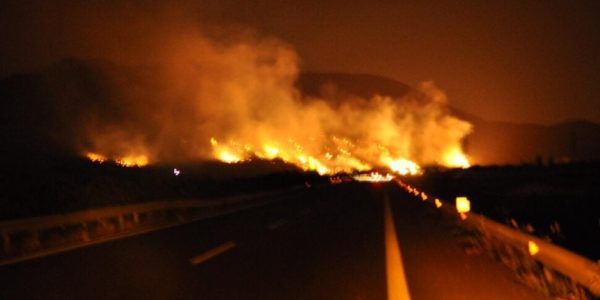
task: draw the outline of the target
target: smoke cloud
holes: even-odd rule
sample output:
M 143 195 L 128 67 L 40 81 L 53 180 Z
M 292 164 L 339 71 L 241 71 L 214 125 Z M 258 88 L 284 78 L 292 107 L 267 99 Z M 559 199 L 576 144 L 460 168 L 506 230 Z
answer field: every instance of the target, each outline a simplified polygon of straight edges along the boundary
M 50 7 L 45 20 L 56 31 L 44 33 L 58 39 L 48 42 L 58 47 L 53 50 L 56 56 L 71 56 L 86 59 L 69 61 L 54 69 L 44 79 L 55 105 L 53 109 L 62 121 L 62 128 L 69 128 L 69 134 L 64 136 L 65 130 L 58 129 L 53 133 L 80 154 L 93 153 L 112 159 L 128 159 L 140 164 L 212 159 L 234 162 L 257 157 L 268 159 L 279 158 L 307 169 L 326 172 L 345 171 L 392 165 L 402 159 L 422 164 L 453 165 L 453 159 L 462 154 L 461 140 L 471 131 L 471 125 L 448 114 L 445 94 L 429 81 L 400 99 L 382 95 L 366 98 L 351 96 L 311 97 L 303 95 L 296 86 L 301 61 L 293 48 L 281 40 L 261 36 L 246 28 L 201 26 L 188 11 L 158 5 L 142 8 L 134 3 L 108 5 L 101 3 L 89 7 L 63 5 L 58 22 L 58 8 Z

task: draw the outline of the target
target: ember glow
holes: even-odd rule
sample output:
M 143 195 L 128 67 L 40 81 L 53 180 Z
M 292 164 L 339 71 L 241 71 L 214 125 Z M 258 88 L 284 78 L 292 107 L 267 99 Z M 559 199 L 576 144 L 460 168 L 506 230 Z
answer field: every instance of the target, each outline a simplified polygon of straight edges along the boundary
M 113 108 L 119 112 L 106 117 L 92 113 L 90 124 L 83 124 L 83 139 L 77 145 L 88 145 L 80 152 L 97 154 L 96 158 L 85 155 L 92 160 L 102 157 L 125 166 L 143 166 L 148 164 L 208 160 L 216 160 L 231 164 L 257 159 L 270 160 L 277 159 L 306 170 L 326 174 L 384 169 L 400 175 L 413 175 L 421 173 L 423 166 L 469 167 L 469 160 L 462 150 L 462 140 L 471 130 L 471 124 L 450 115 L 445 94 L 430 82 L 425 82 L 402 97 L 394 98 L 384 95 L 363 98 L 344 93 L 316 97 L 303 95 L 296 85 L 299 69 L 297 53 L 288 45 L 272 38 L 248 40 L 224 44 L 216 42 L 199 33 L 189 33 L 181 37 L 170 37 L 169 48 L 164 49 L 160 71 L 151 75 L 152 80 L 136 82 L 136 90 L 129 91 L 130 86 L 119 86 L 116 99 L 124 103 Z

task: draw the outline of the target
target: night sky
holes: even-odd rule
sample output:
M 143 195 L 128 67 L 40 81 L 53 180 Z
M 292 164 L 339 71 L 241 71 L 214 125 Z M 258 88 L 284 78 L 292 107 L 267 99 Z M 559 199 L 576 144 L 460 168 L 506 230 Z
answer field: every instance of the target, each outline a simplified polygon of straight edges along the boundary
M 152 33 L 142 24 L 130 24 L 131 16 L 147 15 L 167 31 L 178 29 L 162 19 L 165 11 L 181 11 L 195 24 L 207 31 L 226 28 L 242 28 L 278 38 L 292 45 L 300 56 L 302 69 L 306 71 L 333 71 L 382 75 L 413 85 L 423 80 L 432 80 L 448 93 L 450 101 L 454 106 L 489 120 L 497 120 L 549 124 L 571 119 L 585 119 L 600 122 L 600 1 L 530 1 L 510 0 L 491 3 L 487 1 L 389 1 L 377 3 L 370 1 L 293 1 L 279 0 L 257 1 L 207 0 L 203 1 L 185 1 L 175 6 L 138 1 L 88 1 L 86 5 L 68 1 L 5 1 L 0 6 L 0 76 L 5 77 L 13 73 L 34 70 L 66 56 L 101 58 L 105 51 L 118 52 L 119 43 L 127 43 L 131 37 L 119 36 L 120 27 L 132 27 L 140 33 L 135 39 L 142 39 Z M 97 45 L 103 42 L 112 45 L 109 50 Z

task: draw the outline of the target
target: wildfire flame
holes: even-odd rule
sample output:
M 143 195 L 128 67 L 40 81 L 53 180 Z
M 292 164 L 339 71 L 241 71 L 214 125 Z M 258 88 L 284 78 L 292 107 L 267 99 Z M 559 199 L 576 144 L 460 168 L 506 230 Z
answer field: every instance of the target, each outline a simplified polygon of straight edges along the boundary
M 377 172 L 372 172 L 368 174 L 360 174 L 353 176 L 353 179 L 360 182 L 388 182 L 394 179 L 394 176 L 389 174 L 383 175 Z
M 290 46 L 271 38 L 237 41 L 225 44 L 216 42 L 201 34 L 188 35 L 170 37 L 164 56 L 159 57 L 160 71 L 149 76 L 132 76 L 132 83 L 114 87 L 115 100 L 108 115 L 102 115 L 103 111 L 90 113 L 89 124 L 84 124 L 83 141 L 78 141 L 76 145 L 87 145 L 81 152 L 93 161 L 112 160 L 124 166 L 142 166 L 153 163 L 193 161 L 210 159 L 232 164 L 257 159 L 272 160 L 277 159 L 320 174 L 350 173 L 384 168 L 398 175 L 420 175 L 424 166 L 470 167 L 470 162 L 461 145 L 463 139 L 471 130 L 471 124 L 450 115 L 445 94 L 430 82 L 425 82 L 405 95 L 394 98 L 386 95 L 375 95 L 369 98 L 351 96 L 342 92 L 319 96 L 304 96 L 296 84 L 299 67 L 297 55 Z
M 85 154 L 86 157 L 93 162 L 102 163 L 106 161 L 107 159 L 106 157 L 100 154 L 95 153 L 91 152 L 89 152 Z
M 291 141 L 286 143 L 268 142 L 259 147 L 252 144 L 242 144 L 233 140 L 226 143 L 219 143 L 216 138 L 210 137 L 210 143 L 213 149 L 213 155 L 219 161 L 227 163 L 237 163 L 250 160 L 254 157 L 271 160 L 277 159 L 294 164 L 304 170 L 315 171 L 322 175 L 343 172 L 364 171 L 370 169 L 374 166 L 385 167 L 400 175 L 416 175 L 422 172 L 421 167 L 413 161 L 403 158 L 394 159 L 389 156 L 389 151 L 383 146 L 378 147 L 381 153 L 374 158 L 361 156 L 346 148 L 340 147 L 334 150 L 328 150 L 333 147 L 326 147 L 323 152 L 307 153 L 305 148 Z M 447 155 L 445 166 L 465 168 L 470 166 L 468 159 L 461 151 L 455 151 Z M 335 137 L 331 143 L 335 145 Z
M 104 155 L 92 152 L 87 152 L 85 155 L 88 159 L 94 162 L 101 163 L 108 161 L 113 161 L 117 164 L 126 167 L 136 167 L 134 166 L 140 167 L 148 165 L 149 161 L 147 155 L 130 155 L 118 158 L 110 159 L 105 156 Z
M 146 155 L 129 155 L 131 156 L 127 156 L 120 158 L 116 159 L 115 162 L 120 165 L 127 167 L 132 167 L 136 166 L 140 167 L 148 165 L 149 161 Z
M 470 163 L 468 158 L 467 157 L 462 151 L 460 148 L 456 148 L 449 151 L 444 155 L 445 165 L 449 167 L 458 168 L 466 168 L 470 167 Z

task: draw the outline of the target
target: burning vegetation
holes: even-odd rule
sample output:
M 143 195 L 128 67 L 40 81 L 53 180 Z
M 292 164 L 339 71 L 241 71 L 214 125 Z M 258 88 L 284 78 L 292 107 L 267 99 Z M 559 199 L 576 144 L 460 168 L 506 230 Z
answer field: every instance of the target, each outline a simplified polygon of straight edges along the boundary
M 402 97 L 385 95 L 363 97 L 332 92 L 325 96 L 308 96 L 296 86 L 301 64 L 296 51 L 289 45 L 272 37 L 261 37 L 249 30 L 223 29 L 216 32 L 187 15 L 187 10 L 163 9 L 150 10 L 147 14 L 139 14 L 125 6 L 122 12 L 109 9 L 91 12 L 65 11 L 72 25 L 64 29 L 85 41 L 84 45 L 68 49 L 68 55 L 82 59 L 72 59 L 50 68 L 34 79 L 42 87 L 31 96 L 39 114 L 28 119 L 31 124 L 24 124 L 33 132 L 48 136 L 61 147 L 97 162 L 110 161 L 126 166 L 217 160 L 227 163 L 236 163 L 256 159 L 285 161 L 302 169 L 328 174 L 386 168 L 398 174 L 417 174 L 426 164 L 465 168 L 470 163 L 462 148 L 461 140 L 472 131 L 470 124 L 451 115 L 448 110 L 446 96 L 430 82 L 425 82 Z M 23 145 L 35 144 L 25 139 Z M 22 101 L 17 99 L 14 105 L 22 105 Z
M 186 124 L 192 128 L 197 126 L 213 128 L 213 135 L 206 134 L 204 128 L 191 136 L 197 149 L 185 149 L 190 158 L 202 160 L 215 159 L 225 163 L 238 163 L 255 159 L 272 160 L 277 159 L 296 166 L 304 170 L 316 171 L 320 174 L 332 174 L 342 172 L 366 171 L 376 168 L 385 168 L 401 175 L 413 175 L 421 173 L 421 165 L 438 165 L 450 167 L 469 167 L 469 161 L 461 146 L 461 140 L 470 130 L 469 124 L 445 113 L 445 101 L 437 102 L 430 98 L 433 92 L 438 97 L 444 96 L 429 83 L 424 84 L 419 92 L 404 99 L 394 99 L 379 95 L 371 99 L 361 99 L 351 98 L 337 106 L 326 99 L 303 99 L 291 83 L 283 89 L 272 90 L 269 84 L 281 79 L 276 77 L 255 81 L 257 92 L 241 92 L 224 98 L 225 102 L 237 104 L 213 108 L 209 105 L 199 107 L 203 120 L 201 124 Z M 90 140 L 102 140 L 97 145 L 108 145 L 86 150 L 86 156 L 91 160 L 100 162 L 110 159 L 124 166 L 141 166 L 162 161 L 166 152 L 150 143 L 142 146 L 138 144 L 130 150 L 125 140 L 112 143 L 104 141 L 92 132 Z M 223 90 L 243 83 L 233 81 L 223 84 Z M 114 150 L 112 145 L 118 145 L 123 151 Z M 160 155 L 152 155 L 159 150 Z
M 238 163 L 255 159 L 280 160 L 303 169 L 325 174 L 360 171 L 384 168 L 401 175 L 419 174 L 423 165 L 436 165 L 450 167 L 469 167 L 469 161 L 462 148 L 461 141 L 471 130 L 471 125 L 449 114 L 445 94 L 428 81 L 399 99 L 379 94 L 368 99 L 350 95 L 324 97 L 306 96 L 295 86 L 298 75 L 298 58 L 292 49 L 279 41 L 256 39 L 223 45 L 201 36 L 177 44 L 184 47 L 167 56 L 174 60 L 174 64 L 162 66 L 159 73 L 154 74 L 160 82 L 160 90 L 141 81 L 134 96 L 126 85 L 120 88 L 123 104 L 123 117 L 91 118 L 94 122 L 86 121 L 81 151 L 93 161 L 112 160 L 124 166 L 143 166 L 147 164 L 196 160 L 218 160 L 225 163 Z M 152 93 L 153 99 L 139 99 L 147 93 Z

